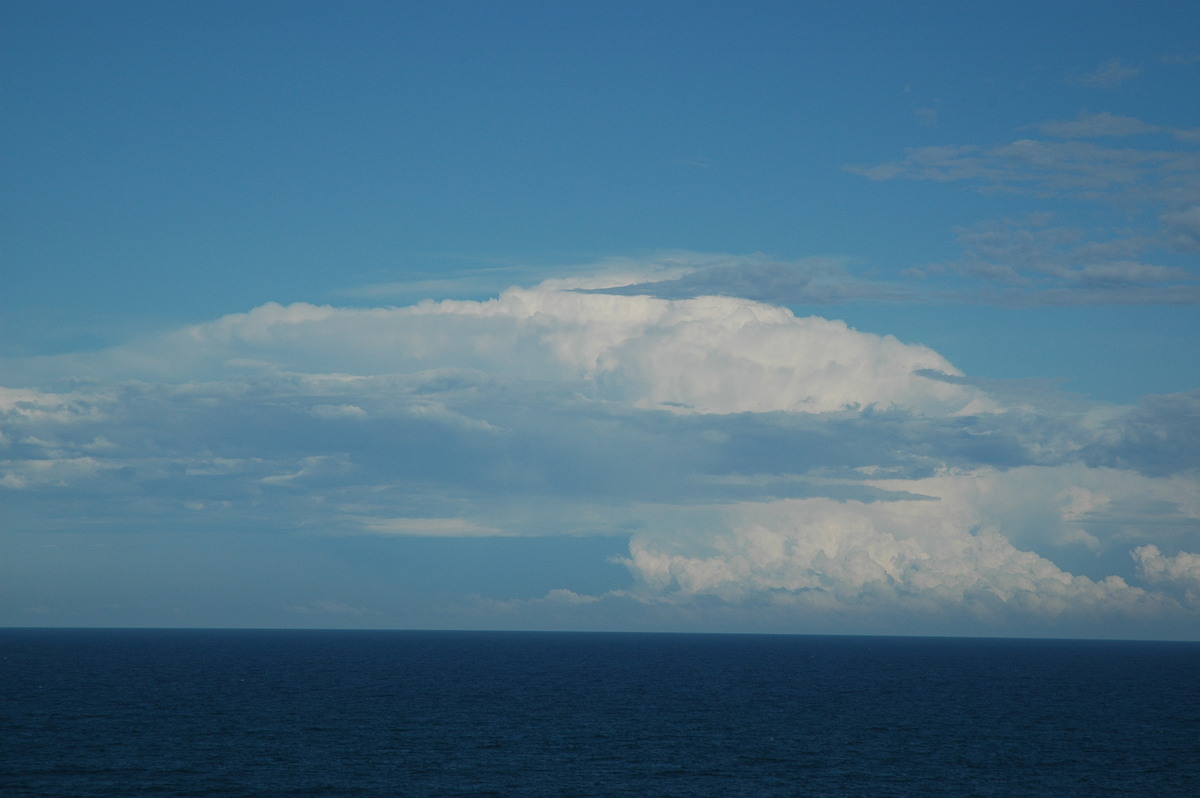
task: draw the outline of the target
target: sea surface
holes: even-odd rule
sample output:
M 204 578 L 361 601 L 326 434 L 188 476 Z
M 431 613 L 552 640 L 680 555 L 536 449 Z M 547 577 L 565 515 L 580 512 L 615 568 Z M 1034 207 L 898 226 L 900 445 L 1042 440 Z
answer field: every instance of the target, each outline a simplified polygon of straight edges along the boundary
M 0 796 L 816 796 L 1200 796 L 1200 643 L 669 634 L 152 630 L 0 630 Z

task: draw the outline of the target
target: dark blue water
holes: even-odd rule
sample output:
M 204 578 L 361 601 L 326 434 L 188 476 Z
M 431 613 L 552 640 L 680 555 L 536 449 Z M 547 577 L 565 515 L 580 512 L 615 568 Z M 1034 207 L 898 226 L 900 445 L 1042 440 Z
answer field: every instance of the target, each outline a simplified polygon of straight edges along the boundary
M 1168 643 L 752 636 L 412 632 L 0 630 L 0 795 L 9 796 L 841 796 L 1200 795 L 1200 644 Z

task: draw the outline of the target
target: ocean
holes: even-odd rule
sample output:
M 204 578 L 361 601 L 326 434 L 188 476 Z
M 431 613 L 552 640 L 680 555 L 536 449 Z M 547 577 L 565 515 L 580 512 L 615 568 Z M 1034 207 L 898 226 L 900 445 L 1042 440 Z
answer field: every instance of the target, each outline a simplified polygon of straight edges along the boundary
M 741 635 L 382 631 L 79 630 L 0 629 L 0 796 L 859 796 L 1200 796 L 1200 643 Z

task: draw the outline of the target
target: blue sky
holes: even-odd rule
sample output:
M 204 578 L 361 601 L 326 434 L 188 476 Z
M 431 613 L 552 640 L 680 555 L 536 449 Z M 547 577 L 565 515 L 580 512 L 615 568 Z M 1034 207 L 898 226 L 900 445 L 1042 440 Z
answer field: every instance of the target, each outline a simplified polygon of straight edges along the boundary
M 0 11 L 0 271 L 0 624 L 634 629 L 1197 638 L 1200 631 L 1200 109 L 1200 11 L 1191 3 L 108 3 L 7 2 Z

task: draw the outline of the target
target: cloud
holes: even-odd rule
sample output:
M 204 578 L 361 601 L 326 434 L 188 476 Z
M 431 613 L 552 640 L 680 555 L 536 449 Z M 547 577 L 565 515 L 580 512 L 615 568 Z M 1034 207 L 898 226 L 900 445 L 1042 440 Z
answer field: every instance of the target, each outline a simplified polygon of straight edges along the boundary
M 978 529 L 976 516 L 965 507 L 926 501 L 863 503 L 813 499 L 738 508 L 727 532 L 686 541 L 657 539 L 648 535 L 634 537 L 628 565 L 643 582 L 676 598 L 707 594 L 737 603 L 755 595 L 819 609 L 856 609 L 908 606 L 914 609 L 992 614 L 1002 607 L 1034 615 L 1055 615 L 1069 609 L 1082 612 L 1139 611 L 1147 602 L 1147 593 L 1117 577 L 1094 580 L 1065 572 L 1045 558 L 1017 548 L 995 529 Z
M 1089 463 L 1135 470 L 1141 474 L 1164 475 L 1200 470 L 1200 390 L 1161 396 L 1153 396 L 1142 399 L 1136 408 L 1106 423 L 1100 430 L 1096 440 L 1082 453 Z
M 57 367 L 142 378 L 179 379 L 187 375 L 227 375 L 254 363 L 267 363 L 265 370 L 326 373 L 348 370 L 347 380 L 432 369 L 501 374 L 510 379 L 584 383 L 595 397 L 627 401 L 640 406 L 713 413 L 781 411 L 825 412 L 851 406 L 964 407 L 972 398 L 959 387 L 931 382 L 913 373 L 921 368 L 954 373 L 954 367 L 930 349 L 854 330 L 843 323 L 817 317 L 799 318 L 784 308 L 734 297 L 706 296 L 683 300 L 582 292 L 569 284 L 531 289 L 512 288 L 493 300 L 428 302 L 404 308 L 347 309 L 297 303 L 286 307 L 272 303 L 137 345 L 113 350 L 96 357 L 57 359 Z M 360 418 L 371 411 L 358 403 L 320 401 L 308 411 L 324 417 Z M 408 406 L 407 412 L 438 412 L 433 404 Z
M 1081 113 L 1075 120 L 1052 120 L 1041 123 L 1038 128 L 1042 133 L 1059 138 L 1089 138 L 1110 136 L 1119 137 L 1160 132 L 1162 128 L 1147 124 L 1133 117 L 1119 116 L 1106 112 L 1094 114 Z
M 0 460 L 0 488 L 17 489 L 51 488 L 72 485 L 98 477 L 104 472 L 120 468 L 118 464 L 93 457 L 81 456 L 77 457 L 47 457 L 35 459 Z M 29 442 L 49 448 L 35 439 Z
M 918 119 L 922 125 L 929 127 L 936 127 L 939 120 L 939 109 L 932 107 L 919 107 L 914 110 L 914 114 Z
M 930 284 L 944 297 L 1010 304 L 1188 304 L 1200 302 L 1200 275 L 1193 264 L 1175 254 L 1193 252 L 1199 247 L 1195 209 L 1200 207 L 1200 155 L 1195 151 L 1196 131 L 1148 124 L 1136 118 L 1105 113 L 1084 113 L 1073 120 L 1049 120 L 1034 127 L 1049 138 L 1026 138 L 988 147 L 969 145 L 925 147 L 907 150 L 904 158 L 884 164 L 847 167 L 849 171 L 875 181 L 907 180 L 968 184 L 983 193 L 1020 196 L 1042 206 L 1023 217 L 983 221 L 956 230 L 963 254 L 959 259 L 923 265 L 905 272 L 910 278 L 955 277 L 955 281 Z M 1098 140 L 1136 136 L 1139 146 L 1107 146 Z M 1086 216 L 1078 210 L 1085 205 L 1092 209 Z M 1077 223 L 1052 222 L 1075 218 Z
M 1008 304 L 1188 304 L 1200 301 L 1200 276 L 1182 267 L 1148 263 L 1141 259 L 1153 242 L 1139 236 L 1120 236 L 1101 239 L 1078 227 L 1054 224 L 1054 216 L 1042 214 L 1019 219 L 992 220 L 957 230 L 957 240 L 965 253 L 957 260 L 928 264 L 918 272 L 924 276 L 954 275 L 989 285 L 986 290 L 975 289 L 973 295 Z
M 986 148 L 969 145 L 910 148 L 901 160 L 873 166 L 849 166 L 848 171 L 878 181 L 902 178 L 938 182 L 972 181 L 983 185 L 983 190 L 1019 194 L 1045 199 L 1068 198 L 1080 201 L 1116 204 L 1183 202 L 1195 199 L 1200 191 L 1200 162 L 1194 152 L 1185 150 L 1103 146 L 1083 139 L 1043 140 L 1026 138 Z M 1061 131 L 1064 126 L 1076 130 L 1085 125 L 1100 127 L 1088 119 L 1076 126 L 1060 122 L 1043 123 Z
M 73 395 L 40 391 L 35 389 L 9 388 L 0 386 L 0 419 L 10 422 L 36 422 L 69 423 L 85 420 L 98 420 L 104 417 L 100 406 L 107 402 L 107 397 L 77 394 Z
M 339 298 L 372 302 L 413 303 L 430 297 L 466 299 L 494 296 L 509 286 L 536 283 L 544 276 L 542 270 L 527 265 L 495 258 L 488 259 L 467 255 L 459 255 L 453 257 L 439 256 L 431 257 L 432 264 L 423 268 L 417 264 L 407 264 L 406 273 L 418 275 L 405 280 L 362 284 L 339 290 L 334 294 Z M 569 273 L 573 267 L 560 265 L 558 273 Z M 581 265 L 575 269 L 590 272 L 593 264 Z
M 1181 551 L 1173 556 L 1164 556 L 1157 546 L 1151 544 L 1136 548 L 1132 553 L 1133 558 L 1144 576 L 1151 583 L 1175 589 L 1182 593 L 1185 601 L 1193 607 L 1200 607 L 1200 554 Z
M 404 307 L 370 308 L 270 304 L 108 350 L 11 362 L 4 373 L 31 386 L 0 390 L 1 482 L 8 522 L 24 528 L 119 529 L 167 538 L 206 529 L 263 530 L 311 539 L 611 536 L 630 540 L 625 563 L 636 589 L 603 597 L 564 582 L 538 606 L 540 611 L 636 614 L 638 606 L 660 619 L 717 603 L 731 624 L 741 611 L 766 607 L 779 624 L 806 617 L 950 619 L 997 630 L 1021 623 L 1067 624 L 1112 613 L 1126 619 L 1194 612 L 1148 553 L 1130 558 L 1138 546 L 1190 552 L 1200 546 L 1194 395 L 1148 398 L 1132 409 L 1096 406 L 1041 382 L 1000 382 L 970 378 L 934 350 L 747 298 L 707 293 L 718 288 L 749 291 L 794 269 L 764 260 L 712 259 L 609 263 L 596 273 L 506 290 L 490 300 L 427 301 Z M 1067 263 L 1066 272 L 1025 270 L 1061 282 L 1101 279 Z M 980 252 L 996 247 L 1015 263 L 1010 239 L 981 238 Z M 1045 225 L 1051 244 L 1077 246 L 1068 234 Z
M 1112 89 L 1117 88 L 1141 74 L 1141 69 L 1125 63 L 1119 59 L 1113 58 L 1099 65 L 1095 70 L 1075 75 L 1069 78 L 1069 82 L 1078 85 L 1094 88 L 1105 89 Z
M 1164 214 L 1160 217 L 1169 246 L 1173 249 L 1183 252 L 1200 252 L 1200 205 L 1196 205 Z
M 388 535 L 407 535 L 437 537 L 490 537 L 505 534 L 495 527 L 485 527 L 460 518 L 367 518 L 363 520 L 363 528 L 371 534 Z
M 1181 141 L 1188 142 L 1197 140 L 1200 135 L 1200 131 L 1195 129 L 1175 128 L 1151 125 L 1133 117 L 1114 115 L 1108 112 L 1094 113 L 1080 113 L 1075 120 L 1052 120 L 1041 123 L 1035 127 L 1042 133 L 1053 137 L 1066 139 L 1112 137 L 1120 137 L 1166 133 Z
M 1161 63 L 1177 66 L 1191 66 L 1200 63 L 1200 53 L 1190 52 L 1185 53 L 1179 53 L 1163 54 L 1158 58 Z
M 1142 480 L 1142 485 L 1129 485 L 1127 474 L 1066 466 L 964 471 L 904 482 L 906 488 L 922 496 L 899 500 L 866 502 L 813 498 L 723 507 L 722 522 L 682 534 L 651 531 L 635 534 L 626 564 L 642 585 L 661 601 L 690 601 L 705 595 L 736 604 L 786 604 L 801 612 L 855 616 L 896 611 L 972 617 L 982 623 L 1001 617 L 1100 619 L 1109 615 L 1130 619 L 1180 611 L 1175 600 L 1111 574 L 1088 576 L 1068 571 L 1049 557 L 1086 564 L 1116 537 L 1162 534 L 1162 529 L 1102 529 L 1107 509 L 1150 485 L 1180 497 L 1189 489 Z M 1182 533 L 1194 535 L 1197 507 L 1179 513 Z
M 644 295 L 665 299 L 691 299 L 703 296 L 734 296 L 780 305 L 840 303 L 859 300 L 886 301 L 900 300 L 913 301 L 917 299 L 915 292 L 905 286 L 878 281 L 862 280 L 852 275 L 842 260 L 827 258 L 810 258 L 792 262 L 780 262 L 761 256 L 727 258 L 714 262 L 710 259 L 693 258 L 694 264 L 674 269 L 669 275 L 635 283 L 587 290 L 603 293 L 630 296 Z
M 337 405 L 325 404 L 319 404 L 312 407 L 311 411 L 316 417 L 327 419 L 363 419 L 367 418 L 367 413 L 361 408 L 356 405 L 350 404 L 341 404 Z
M 303 615 L 344 616 L 354 616 L 359 617 L 364 616 L 377 615 L 378 611 L 367 608 L 351 606 L 341 602 L 330 600 L 317 600 L 307 604 L 288 607 L 289 612 Z

